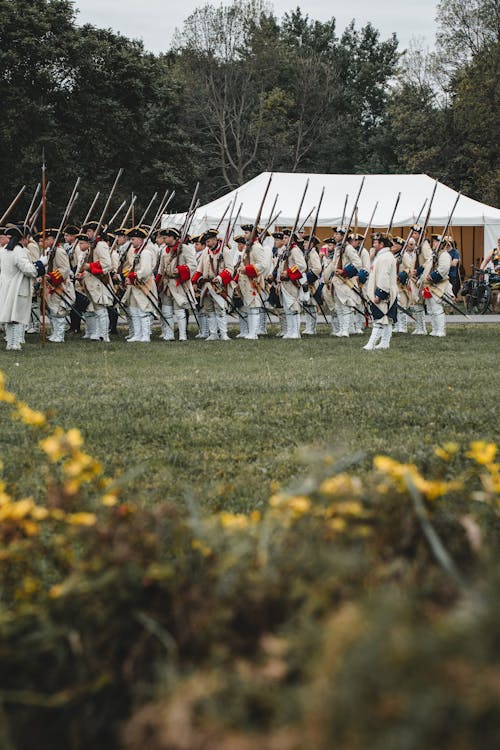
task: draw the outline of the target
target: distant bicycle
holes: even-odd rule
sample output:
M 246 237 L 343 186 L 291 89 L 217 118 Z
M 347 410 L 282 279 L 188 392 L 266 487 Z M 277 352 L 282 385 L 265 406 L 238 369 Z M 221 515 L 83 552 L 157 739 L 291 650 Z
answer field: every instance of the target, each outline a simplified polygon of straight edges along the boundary
M 471 265 L 473 272 L 473 276 L 465 281 L 460 293 L 465 300 L 467 313 L 484 314 L 489 310 L 491 298 L 490 272 Z

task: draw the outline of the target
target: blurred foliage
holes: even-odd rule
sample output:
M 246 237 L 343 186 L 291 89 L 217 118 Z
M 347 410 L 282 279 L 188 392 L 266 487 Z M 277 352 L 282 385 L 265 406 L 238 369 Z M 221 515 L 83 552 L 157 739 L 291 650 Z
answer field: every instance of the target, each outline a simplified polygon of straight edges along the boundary
M 294 493 L 277 486 L 265 509 L 247 515 L 223 511 L 206 516 L 195 506 L 183 511 L 166 501 L 152 509 L 120 499 L 120 487 L 104 476 L 100 463 L 86 452 L 78 429 L 63 430 L 7 390 L 0 374 L 0 399 L 21 430 L 32 429 L 39 473 L 45 478 L 45 490 L 32 497 L 15 497 L 0 483 L 0 635 L 2 728 L 0 747 L 11 749 L 123 748 L 156 750 L 346 748 L 401 750 L 494 748 L 500 737 L 500 680 L 498 620 L 500 509 L 500 469 L 496 444 L 476 440 L 465 449 L 451 441 L 434 449 L 425 478 L 417 466 L 378 455 L 370 472 L 357 472 L 358 458 L 336 462 L 326 455 Z

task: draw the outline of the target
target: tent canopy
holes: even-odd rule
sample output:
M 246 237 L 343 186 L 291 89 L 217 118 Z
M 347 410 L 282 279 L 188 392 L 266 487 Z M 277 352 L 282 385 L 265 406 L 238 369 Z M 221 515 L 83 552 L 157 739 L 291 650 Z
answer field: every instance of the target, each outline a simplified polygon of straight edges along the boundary
M 354 203 L 363 175 L 288 173 L 273 173 L 271 185 L 263 211 L 261 224 L 267 223 L 276 195 L 278 196 L 275 212 L 281 212 L 276 222 L 278 226 L 293 226 L 307 179 L 309 183 L 300 218 L 305 219 L 313 207 L 317 206 L 323 186 L 325 190 L 318 226 L 330 227 L 340 224 L 347 194 L 348 198 L 344 224 L 348 222 L 352 214 Z M 358 206 L 356 221 L 358 227 L 367 227 L 377 201 L 378 205 L 371 226 L 382 228 L 388 226 L 399 193 L 401 193 L 392 227 L 408 226 L 416 222 L 419 212 L 427 198 L 427 202 L 420 221 L 424 221 L 435 181 L 426 174 L 393 174 L 387 175 L 366 175 Z M 199 208 L 196 213 L 191 228 L 193 232 L 200 232 L 209 227 L 218 224 L 227 206 L 237 193 L 236 206 L 243 203 L 238 224 L 254 222 L 271 173 L 265 171 L 237 189 Z M 500 235 L 500 210 L 462 195 L 459 200 L 452 221 L 452 226 L 483 226 L 485 230 L 485 247 L 492 247 Z M 458 193 L 442 183 L 438 183 L 429 222 L 430 226 L 444 226 L 447 222 Z M 168 214 L 163 217 L 162 226 L 180 226 L 186 214 Z M 311 226 L 312 220 L 306 223 Z

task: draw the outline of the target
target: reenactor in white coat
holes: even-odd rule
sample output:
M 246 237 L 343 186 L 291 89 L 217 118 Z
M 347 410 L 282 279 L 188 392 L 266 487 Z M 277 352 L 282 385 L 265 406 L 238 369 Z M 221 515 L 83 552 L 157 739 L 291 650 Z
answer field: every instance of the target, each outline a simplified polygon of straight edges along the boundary
M 425 319 L 425 301 L 423 297 L 423 293 L 419 281 L 425 266 L 431 257 L 432 253 L 431 247 L 429 242 L 423 235 L 421 240 L 422 225 L 413 225 L 411 229 L 410 239 L 415 240 L 416 245 L 417 259 L 415 273 L 415 279 L 418 285 L 420 291 L 418 300 L 415 304 L 413 310 L 413 314 L 416 320 L 414 335 L 427 335 Z
M 365 316 L 361 311 L 361 307 L 365 298 L 363 292 L 364 286 L 368 280 L 371 264 L 370 253 L 363 245 L 364 236 L 358 233 L 352 232 L 348 236 L 348 244 L 352 246 L 360 258 L 361 266 L 358 271 L 357 280 L 357 285 L 360 292 L 361 296 L 357 295 L 358 298 L 356 306 L 358 309 L 354 310 L 352 321 L 352 327 L 349 333 L 359 334 L 363 334 L 365 325 Z
M 335 309 L 339 323 L 339 330 L 336 336 L 348 338 L 354 309 L 359 306 L 359 295 L 353 290 L 358 288 L 356 278 L 361 265 L 361 259 L 353 246 L 343 241 L 336 245 L 333 260 L 333 275 L 331 279 L 333 284 Z M 337 233 L 341 234 L 341 228 L 338 228 Z M 342 230 L 343 234 L 348 230 Z
M 2 231 L 3 244 L 8 237 L 8 242 L 0 247 L 0 322 L 5 324 L 7 344 L 7 350 L 21 350 L 21 344 L 24 339 L 24 331 L 30 320 L 34 280 L 45 273 L 45 267 L 48 262 L 48 257 L 44 256 L 35 262 L 31 261 L 27 251 L 28 241 L 28 230 L 15 226 L 11 226 Z
M 40 300 L 41 292 L 39 288 L 40 285 L 35 283 L 34 288 L 34 292 L 32 302 L 30 322 L 25 332 L 25 333 L 40 333 L 41 312 L 40 307 Z M 40 258 L 41 252 L 39 245 L 34 236 L 30 233 L 28 237 L 28 242 L 27 249 L 29 258 L 32 262 L 36 262 Z
M 451 265 L 451 257 L 449 251 L 451 244 L 448 238 L 443 238 L 435 233 L 432 237 L 432 254 L 425 266 L 421 278 L 422 293 L 427 302 L 428 315 L 430 319 L 432 328 L 429 335 L 439 337 L 446 337 L 446 319 L 444 310 L 443 295 L 453 298 L 452 286 L 449 280 L 449 273 Z
M 337 336 L 339 329 L 338 320 L 335 309 L 334 290 L 333 280 L 335 271 L 334 261 L 335 249 L 335 237 L 331 236 L 324 240 L 324 245 L 328 249 L 323 264 L 323 271 L 322 278 L 323 282 L 322 293 L 322 300 L 325 308 L 330 313 L 331 325 L 331 336 Z
M 266 267 L 264 271 L 264 277 L 267 279 L 272 272 L 274 267 L 273 256 L 273 242 L 269 239 L 270 235 L 266 232 L 266 236 L 262 243 L 266 260 Z M 266 303 L 267 304 L 260 308 L 259 317 L 258 335 L 267 335 L 267 331 L 268 311 L 267 306 L 268 296 L 264 288 L 263 297 Z M 258 232 L 260 237 L 263 234 L 259 228 Z
M 198 314 L 199 325 L 200 329 L 194 338 L 205 339 L 209 336 L 208 319 L 208 315 L 201 309 L 199 309 L 199 303 L 200 291 L 196 286 L 194 289 L 195 297 L 199 311 Z M 195 251 L 196 263 L 197 268 L 201 255 L 206 247 L 205 234 L 204 233 L 191 237 L 191 239 Z
M 46 307 L 52 330 L 48 340 L 53 343 L 63 343 L 65 338 L 66 319 L 76 298 L 74 286 L 71 279 L 71 268 L 68 253 L 64 246 L 59 241 L 55 247 L 58 229 L 47 229 L 46 234 L 46 246 L 49 259 L 46 271 L 46 277 L 44 286 Z
M 132 335 L 126 341 L 133 343 L 139 342 L 144 343 L 149 343 L 151 338 L 151 327 L 154 310 L 158 305 L 158 297 L 154 274 L 157 253 L 148 237 L 148 231 L 141 227 L 133 227 L 127 231 L 127 236 L 130 240 L 133 257 L 132 263 L 126 275 L 126 289 L 121 301 L 128 309 L 132 327 Z
M 297 235 L 293 234 L 287 247 L 280 256 L 278 267 L 277 280 L 279 284 L 281 301 L 286 321 L 286 332 L 282 339 L 300 339 L 300 321 L 301 303 L 300 298 L 302 277 L 307 267 L 303 252 L 297 243 Z
M 226 314 L 228 297 L 229 297 L 234 268 L 233 261 L 233 251 L 228 247 L 223 245 L 223 241 L 218 236 L 217 229 L 209 229 L 204 235 L 206 246 L 199 259 L 196 271 L 193 276 L 193 283 L 200 291 L 200 308 L 206 314 L 208 319 L 209 335 L 206 341 L 223 340 L 229 340 L 227 329 L 227 319 Z
M 92 340 L 109 342 L 109 322 L 107 309 L 113 302 L 112 294 L 107 287 L 111 282 L 110 274 L 112 270 L 112 266 L 109 243 L 101 237 L 94 246 L 90 234 L 95 234 L 91 226 L 89 234 L 84 232 L 77 237 L 79 245 L 79 265 L 77 271 L 77 277 L 79 289 L 88 299 L 88 305 L 84 315 L 87 328 L 85 338 Z
M 416 243 L 415 239 L 409 238 L 403 251 L 404 242 L 402 238 L 393 238 L 400 249 L 400 253 L 398 263 L 398 303 L 400 307 L 408 309 L 414 315 L 414 306 L 418 304 L 419 298 L 419 291 L 416 282 L 416 266 L 417 262 Z M 401 308 L 398 312 L 398 319 L 394 329 L 394 333 L 407 333 L 408 329 L 408 317 Z
M 196 256 L 194 246 L 180 243 L 180 233 L 175 227 L 162 230 L 165 239 L 165 243 L 159 265 L 157 278 L 158 282 L 162 313 L 165 320 L 162 320 L 162 340 L 171 341 L 175 339 L 174 330 L 174 324 L 177 323 L 180 341 L 187 341 L 187 315 L 186 311 L 195 306 L 195 297 L 191 279 L 196 267 Z
M 369 341 L 363 348 L 367 350 L 380 349 L 389 349 L 393 325 L 397 319 L 397 297 L 398 293 L 397 280 L 397 265 L 395 257 L 391 250 L 392 244 L 391 240 L 386 234 L 376 233 L 373 237 L 374 241 L 375 255 L 367 285 L 367 295 L 370 302 L 373 321 L 372 331 Z
M 258 337 L 259 311 L 264 305 L 263 293 L 265 288 L 265 278 L 264 274 L 268 266 L 268 257 L 256 234 L 252 241 L 253 231 L 253 225 L 246 224 L 241 226 L 245 239 L 246 244 L 243 256 L 238 271 L 238 285 L 248 321 L 248 333 L 244 338 L 255 341 Z
M 307 291 L 304 295 L 303 304 L 305 315 L 305 327 L 303 333 L 306 335 L 314 335 L 317 329 L 318 303 L 315 296 L 318 292 L 322 270 L 322 263 L 317 249 L 321 241 L 316 236 L 304 235 L 304 256 L 307 268 L 306 269 Z
M 280 329 L 276 335 L 281 338 L 286 335 L 287 331 L 286 317 L 283 313 L 283 309 L 279 293 L 279 285 L 277 279 L 280 256 L 284 249 L 287 243 L 285 236 L 285 232 L 281 231 L 276 231 L 272 235 L 274 241 L 273 256 L 273 261 L 272 268 L 266 279 L 266 293 L 268 304 L 272 307 L 274 312 L 278 317 Z

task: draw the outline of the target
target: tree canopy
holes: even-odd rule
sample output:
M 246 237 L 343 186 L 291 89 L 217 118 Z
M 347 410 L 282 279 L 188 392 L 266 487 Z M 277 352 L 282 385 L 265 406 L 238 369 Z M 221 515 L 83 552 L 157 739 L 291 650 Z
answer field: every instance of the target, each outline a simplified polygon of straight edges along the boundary
M 186 19 L 172 46 L 159 56 L 146 51 L 142 43 L 109 30 L 79 24 L 71 0 L 0 0 L 0 93 L 2 104 L 0 165 L 4 177 L 0 192 L 6 206 L 21 184 L 36 185 L 43 149 L 52 183 L 50 201 L 55 221 L 62 211 L 77 174 L 83 178 L 76 214 L 83 217 L 97 189 L 111 185 L 119 167 L 125 167 L 117 198 L 137 193 L 139 210 L 156 190 L 167 186 L 176 190 L 175 208 L 183 209 L 196 180 L 201 181 L 200 198 L 207 201 L 266 170 L 329 172 L 427 172 L 483 201 L 499 203 L 497 142 L 499 33 L 498 4 L 490 0 L 455 0 L 438 4 L 437 49 L 429 55 L 418 49 L 400 50 L 395 34 L 385 40 L 371 23 L 358 29 L 353 21 L 341 32 L 334 19 L 318 21 L 297 8 L 278 19 L 270 5 L 262 0 L 235 0 L 229 5 L 203 5 Z

